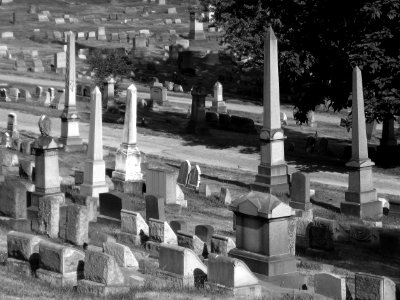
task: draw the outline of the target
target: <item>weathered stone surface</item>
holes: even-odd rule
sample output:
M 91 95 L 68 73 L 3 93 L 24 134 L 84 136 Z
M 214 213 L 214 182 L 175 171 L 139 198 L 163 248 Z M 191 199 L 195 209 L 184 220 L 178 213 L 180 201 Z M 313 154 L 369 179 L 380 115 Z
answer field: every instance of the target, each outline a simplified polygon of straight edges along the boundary
M 230 250 L 231 250 L 237 246 L 231 238 L 215 234 L 213 234 L 211 240 L 211 253 L 213 253 L 222 255 L 227 256 Z
M 312 224 L 309 228 L 308 237 L 309 235 L 309 244 L 310 248 L 322 250 L 333 250 L 334 246 L 333 241 L 333 237 L 335 225 L 334 221 L 329 220 L 321 218 L 315 218 Z
M 361 273 L 355 273 L 355 299 L 362 300 L 387 300 L 396 299 L 396 285 L 393 281 L 386 277 L 369 274 Z
M 173 244 L 177 244 L 177 238 L 174 232 L 171 228 L 167 222 L 150 218 L 148 223 L 149 225 L 149 237 L 154 241 L 156 241 L 160 243 Z
M 321 273 L 314 276 L 314 280 L 315 292 L 322 295 L 335 299 L 340 300 L 346 300 L 346 282 L 345 278 L 331 274 L 327 273 Z
M 165 212 L 164 199 L 162 198 L 151 195 L 147 195 L 145 196 L 146 210 L 146 220 L 147 222 L 150 218 L 160 220 L 165 220 Z
M 78 245 L 82 245 L 88 242 L 89 238 L 88 239 L 89 222 L 87 210 L 86 206 L 76 205 L 69 205 L 67 210 L 66 233 L 66 240 L 74 244 Z
M 184 247 L 193 250 L 197 255 L 201 255 L 203 251 L 204 246 L 204 242 L 197 237 L 196 235 L 190 234 L 186 232 L 181 231 L 177 231 L 177 238 L 178 246 Z
M 223 204 L 227 205 L 231 204 L 231 197 L 229 189 L 225 187 L 221 187 L 219 199 L 221 203 L 225 203 Z
M 28 192 L 34 191 L 34 185 L 28 182 L 22 181 L 17 177 L 11 176 L 7 176 L 4 178 L 4 182 L 0 183 L 0 213 L 6 216 L 17 219 L 27 217 L 27 210 Z
M 57 238 L 59 233 L 60 208 L 60 200 L 58 196 L 49 195 L 39 198 L 38 218 L 39 226 L 39 232 L 43 234 L 47 234 L 50 238 Z
M 72 248 L 47 241 L 41 241 L 39 244 L 40 268 L 51 271 L 59 273 L 64 274 L 72 272 L 77 272 L 78 267 L 85 258 L 85 254 L 82 252 Z
M 25 160 L 21 159 L 19 165 L 19 177 L 22 178 L 32 181 L 33 179 L 33 172 L 35 165 L 33 161 L 29 160 Z
M 85 259 L 84 278 L 87 280 L 96 282 L 101 283 L 107 285 L 122 285 L 124 281 L 124 277 L 113 256 L 108 254 L 94 251 L 88 250 L 85 255 Z
M 178 184 L 186 185 L 188 181 L 189 177 L 189 173 L 191 169 L 191 165 L 189 161 L 187 160 L 183 162 L 182 162 L 180 167 L 178 176 L 177 181 Z
M 139 213 L 127 210 L 121 210 L 121 230 L 122 232 L 131 233 L 135 235 L 139 235 L 141 230 L 147 235 L 149 234 L 149 227 L 143 218 Z
M 296 172 L 292 174 L 291 191 L 291 198 L 289 204 L 292 208 L 296 209 L 307 210 L 311 208 L 310 197 L 310 179 L 308 174 L 301 172 Z
M 194 165 L 196 166 L 190 171 L 188 181 L 187 186 L 193 189 L 198 190 L 200 185 L 201 177 L 201 171 L 199 166 L 198 165 Z
M 7 243 L 8 257 L 15 258 L 21 260 L 29 261 L 34 253 L 39 253 L 39 244 L 42 239 L 38 236 L 26 233 L 18 232 L 14 231 L 10 231 L 7 235 Z
M 126 246 L 118 243 L 112 242 L 104 242 L 103 247 L 104 253 L 108 254 L 114 257 L 115 260 L 118 265 L 125 268 L 128 267 L 133 267 L 138 268 L 139 266 L 138 262 L 130 249 Z
M 199 237 L 204 243 L 210 244 L 211 242 L 211 238 L 214 233 L 214 229 L 213 226 L 209 225 L 197 225 L 195 228 L 195 235 Z
M 169 224 L 172 230 L 176 233 L 179 231 L 187 232 L 187 222 L 183 220 L 173 220 L 169 222 Z

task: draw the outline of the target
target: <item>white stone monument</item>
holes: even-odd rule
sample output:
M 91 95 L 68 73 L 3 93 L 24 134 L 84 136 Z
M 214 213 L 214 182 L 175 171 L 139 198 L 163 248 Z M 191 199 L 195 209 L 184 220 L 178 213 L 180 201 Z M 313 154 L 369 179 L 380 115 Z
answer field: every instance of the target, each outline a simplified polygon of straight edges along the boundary
M 112 174 L 112 179 L 115 185 L 115 189 L 125 193 L 133 193 L 142 195 L 143 177 L 141 170 L 141 153 L 137 146 L 137 130 L 136 126 L 137 116 L 137 90 L 134 84 L 132 84 L 127 88 L 127 93 L 123 134 L 123 141 L 116 153 L 115 164 L 115 170 Z
M 212 102 L 211 111 L 218 113 L 227 113 L 227 109 L 226 104 L 223 100 L 223 87 L 221 83 L 217 81 L 214 86 L 213 93 L 213 100 Z
M 85 163 L 84 181 L 80 189 L 80 194 L 87 196 L 98 197 L 100 193 L 108 192 L 109 189 L 105 180 L 105 162 L 103 159 L 102 124 L 102 104 L 101 93 L 98 87 L 96 86 L 91 93 L 91 103 L 90 126 L 89 138 L 88 157 Z
M 366 131 L 366 125 L 364 109 L 364 104 L 362 80 L 361 70 L 356 66 L 353 71 L 352 109 L 352 158 L 346 165 L 350 170 L 348 182 L 348 189 L 345 193 L 345 202 L 341 202 L 341 212 L 344 214 L 353 215 L 362 218 L 378 218 L 382 216 L 382 203 L 378 201 L 376 189 L 373 187 L 372 172 L 372 166 L 375 164 L 368 158 L 368 149 Z
M 251 186 L 252 190 L 263 192 L 279 194 L 289 193 L 289 181 L 288 168 L 285 161 L 284 150 L 284 133 L 281 127 L 280 114 L 279 76 L 278 71 L 278 50 L 277 39 L 271 27 L 270 27 L 265 37 L 264 50 L 264 75 L 263 116 L 263 127 L 260 134 L 261 146 L 261 162 L 258 168 L 258 172 L 255 182 Z
M 61 133 L 60 142 L 64 144 L 64 151 L 81 151 L 85 150 L 79 131 L 79 117 L 76 106 L 76 83 L 75 60 L 75 34 L 70 31 L 67 35 L 68 46 L 67 51 L 66 74 L 65 99 L 65 107 L 61 116 Z

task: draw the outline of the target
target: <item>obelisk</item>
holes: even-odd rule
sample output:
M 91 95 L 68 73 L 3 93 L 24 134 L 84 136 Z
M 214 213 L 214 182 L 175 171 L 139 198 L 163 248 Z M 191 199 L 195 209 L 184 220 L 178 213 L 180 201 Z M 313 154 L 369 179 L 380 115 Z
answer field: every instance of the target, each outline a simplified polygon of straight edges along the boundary
M 64 151 L 81 151 L 85 150 L 79 131 L 79 116 L 76 107 L 76 83 L 75 60 L 75 34 L 71 31 L 67 33 L 67 47 L 66 76 L 65 85 L 65 107 L 61 115 L 61 133 L 60 142 L 64 144 Z
M 115 170 L 112 174 L 112 180 L 115 186 L 115 189 L 125 193 L 131 193 L 139 195 L 142 195 L 143 177 L 141 170 L 141 153 L 137 146 L 137 129 L 136 125 L 137 119 L 137 90 L 134 84 L 131 84 L 127 90 L 127 94 L 125 112 L 125 116 L 123 132 L 123 138 L 122 143 L 116 153 L 115 162 Z
M 278 50 L 277 39 L 271 27 L 270 27 L 265 36 L 264 49 L 264 70 L 263 103 L 263 127 L 260 134 L 261 148 L 261 162 L 258 168 L 258 173 L 255 181 L 251 186 L 252 190 L 263 192 L 278 194 L 282 194 L 289 193 L 289 183 L 288 168 L 285 161 L 284 150 L 284 141 L 285 137 L 280 122 L 280 102 L 279 85 L 278 62 Z
M 362 77 L 360 69 L 356 66 L 353 70 L 352 86 L 352 159 L 345 165 L 350 168 L 348 183 L 348 189 L 345 193 L 345 202 L 341 202 L 341 212 L 344 214 L 353 215 L 362 218 L 378 218 L 382 216 L 382 206 L 381 202 L 377 200 L 377 194 L 376 190 L 373 186 L 372 173 L 372 166 L 375 164 L 368 158 L 368 149 L 366 131 L 366 123 L 365 119 Z
M 100 193 L 108 192 L 109 189 L 105 180 L 105 161 L 103 160 L 102 121 L 102 94 L 97 86 L 91 91 L 91 104 L 90 123 L 89 142 L 87 155 L 87 159 L 85 163 L 84 176 L 84 181 L 80 189 L 80 194 L 87 196 L 98 197 Z

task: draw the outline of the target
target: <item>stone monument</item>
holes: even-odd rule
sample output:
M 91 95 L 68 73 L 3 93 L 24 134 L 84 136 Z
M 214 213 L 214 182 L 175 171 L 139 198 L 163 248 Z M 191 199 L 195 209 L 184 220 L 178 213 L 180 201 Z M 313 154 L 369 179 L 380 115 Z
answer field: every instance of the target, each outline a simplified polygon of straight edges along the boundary
M 134 84 L 132 84 L 127 88 L 127 93 L 123 134 L 123 141 L 116 153 L 115 164 L 115 170 L 112 174 L 112 180 L 114 183 L 116 190 L 126 193 L 133 193 L 142 196 L 143 179 L 143 175 L 141 171 L 141 154 L 139 149 L 137 146 L 137 130 L 136 126 L 137 118 L 137 90 Z
M 68 43 L 67 52 L 65 97 L 65 107 L 61 115 L 61 135 L 60 140 L 64 145 L 64 151 L 82 151 L 86 148 L 83 144 L 79 131 L 79 117 L 76 106 L 76 83 L 75 60 L 75 34 L 72 32 L 67 32 L 67 39 Z
M 191 93 L 192 95 L 191 118 L 190 116 L 189 128 L 195 131 L 199 129 L 205 129 L 205 117 L 206 113 L 205 108 L 205 99 L 207 94 L 205 88 L 201 86 L 194 86 Z
M 214 96 L 210 110 L 217 113 L 227 113 L 227 109 L 226 104 L 223 100 L 223 88 L 221 83 L 217 81 L 214 86 L 213 92 L 214 92 L 213 96 Z
M 288 224 L 294 214 L 292 208 L 282 202 L 275 195 L 252 191 L 248 194 L 243 196 L 232 202 L 229 208 L 234 214 L 236 221 L 236 247 L 227 254 L 231 257 L 237 258 L 243 261 L 253 272 L 269 276 L 276 276 L 296 272 L 296 261 L 294 255 L 290 254 L 289 247 Z
M 368 149 L 366 131 L 366 125 L 364 109 L 364 104 L 362 80 L 361 70 L 356 66 L 353 71 L 352 109 L 352 159 L 345 165 L 350 168 L 348 185 L 348 189 L 345 193 L 345 202 L 341 202 L 341 212 L 345 214 L 352 215 L 362 218 L 378 218 L 382 216 L 382 206 L 377 197 L 377 190 L 373 187 L 372 172 L 372 167 L 374 164 L 368 157 Z
M 102 125 L 102 104 L 101 93 L 98 87 L 96 86 L 91 93 L 91 103 L 90 126 L 89 138 L 88 157 L 85 163 L 84 181 L 80 189 L 80 194 L 87 196 L 98 197 L 100 193 L 104 193 L 110 191 L 105 180 L 105 162 L 103 159 Z
M 261 146 L 261 162 L 258 168 L 258 173 L 255 181 L 251 186 L 252 190 L 263 192 L 278 194 L 289 193 L 289 181 L 288 168 L 285 161 L 284 150 L 284 133 L 281 127 L 280 116 L 280 103 L 279 86 L 278 63 L 278 56 L 277 39 L 271 27 L 270 27 L 265 37 L 264 50 L 264 69 L 263 122 L 263 127 L 260 134 Z
M 116 82 L 113 77 L 109 77 L 105 79 L 104 83 L 105 87 L 105 91 L 103 97 L 103 107 L 107 107 L 108 108 L 114 106 L 115 106 L 114 97 L 115 84 Z
M 39 128 L 41 135 L 35 140 L 31 146 L 33 152 L 35 156 L 35 190 L 31 196 L 31 207 L 37 208 L 39 205 L 39 198 L 51 195 L 58 196 L 64 199 L 64 194 L 60 192 L 59 162 L 58 159 L 58 150 L 62 148 L 62 144 L 61 144 L 51 136 L 51 121 L 46 115 L 42 115 L 39 120 Z
M 195 11 L 190 11 L 189 37 L 187 38 L 190 40 L 206 40 L 206 38 L 203 27 L 203 23 L 198 21 L 196 18 L 196 14 Z

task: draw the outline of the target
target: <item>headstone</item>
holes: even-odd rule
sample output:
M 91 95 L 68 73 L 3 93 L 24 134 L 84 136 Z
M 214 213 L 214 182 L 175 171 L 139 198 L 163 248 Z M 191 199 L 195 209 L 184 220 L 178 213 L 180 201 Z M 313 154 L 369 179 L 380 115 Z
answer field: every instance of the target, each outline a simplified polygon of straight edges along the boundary
M 396 285 L 393 281 L 386 277 L 369 274 L 361 273 L 355 273 L 355 299 L 363 300 L 372 299 L 383 300 L 396 299 Z
M 199 189 L 201 178 L 201 171 L 199 166 L 198 165 L 194 165 L 196 166 L 190 171 L 188 181 L 187 186 L 192 189 L 197 190 Z
M 4 176 L 4 182 L 0 183 L 0 213 L 5 216 L 15 219 L 23 219 L 27 218 L 27 214 L 28 192 L 33 192 L 34 186 L 28 184 L 23 182 L 18 177 L 12 176 Z
M 165 214 L 164 199 L 160 197 L 158 197 L 151 195 L 147 195 L 145 196 L 146 210 L 146 221 L 148 222 L 150 218 L 151 218 L 164 221 L 165 219 Z
M 34 59 L 33 62 L 33 72 L 38 73 L 43 73 L 44 71 L 44 67 L 42 61 L 43 60 L 38 59 Z
M 138 262 L 129 247 L 125 246 L 125 245 L 113 242 L 105 242 L 103 245 L 103 249 L 104 253 L 113 256 L 116 262 L 120 267 L 127 268 L 138 268 L 139 266 Z
M 307 210 L 311 209 L 310 196 L 310 179 L 308 174 L 300 172 L 296 172 L 292 174 L 291 191 L 291 199 L 289 203 L 290 206 L 295 209 Z
M 174 7 L 170 8 L 168 8 L 167 13 L 170 14 L 176 14 L 177 12 L 176 8 Z
M 156 86 L 152 86 L 150 89 L 150 98 L 155 102 L 160 105 L 163 105 L 167 100 L 167 89 L 163 87 Z
M 175 19 L 174 22 L 176 24 L 181 24 L 182 23 L 181 19 Z
M 232 296 L 237 296 L 241 298 L 255 299 L 261 297 L 262 291 L 261 286 L 259 285 L 257 277 L 253 274 L 247 265 L 241 260 L 234 258 L 211 254 L 208 260 L 208 273 L 206 285 L 216 288 L 222 288 L 226 291 L 228 291 L 234 295 Z
M 177 183 L 185 186 L 188 182 L 189 178 L 189 174 L 191 170 L 191 165 L 189 161 L 187 160 L 183 162 L 182 162 L 180 166 L 179 175 L 178 173 Z
M 184 247 L 193 250 L 197 255 L 201 255 L 203 251 L 204 247 L 204 242 L 195 235 L 183 231 L 179 231 L 175 234 L 177 234 L 177 240 L 178 246 Z
M 66 67 L 66 53 L 64 52 L 57 52 L 54 56 L 54 65 L 56 69 L 65 69 Z
M 14 258 L 19 260 L 30 261 L 32 260 L 33 256 L 39 252 L 39 244 L 42 238 L 38 236 L 26 233 L 14 231 L 9 231 L 7 234 L 7 251 L 8 257 Z
M 189 30 L 189 40 L 205 40 L 206 38 L 203 28 L 203 23 L 198 21 L 196 18 L 196 14 L 193 10 L 191 13 L 190 11 Z
M 174 220 L 169 222 L 170 226 L 175 233 L 177 233 L 179 231 L 187 232 L 188 227 L 187 226 L 187 222 L 182 220 Z
M 191 93 L 192 95 L 191 123 L 192 123 L 194 127 L 200 127 L 204 125 L 205 119 L 205 102 L 206 92 L 204 88 L 200 86 L 198 86 L 193 88 Z M 184 53 L 186 52 L 182 52 L 180 53 Z
M 229 251 L 235 248 L 237 246 L 236 245 L 231 238 L 215 234 L 213 234 L 211 238 L 211 253 L 219 254 L 221 255 L 228 256 Z
M 15 33 L 11 32 L 7 31 L 9 32 L 2 32 L 1 35 L 1 39 L 14 39 L 14 34 Z
M 88 210 L 85 206 L 79 205 L 69 205 L 67 209 L 66 231 L 66 235 L 65 239 L 73 244 L 81 246 L 85 243 L 88 243 L 89 239 L 88 237 L 89 225 Z
M 105 27 L 98 27 L 97 32 L 97 40 L 101 40 L 103 41 L 107 39 L 106 36 L 106 34 Z
M 149 235 L 150 239 L 159 243 L 173 244 L 177 245 L 177 237 L 167 222 L 160 220 L 150 218 L 148 221 L 149 227 Z
M 216 82 L 214 86 L 214 95 L 212 103 L 211 110 L 212 112 L 221 113 L 227 113 L 227 109 L 226 104 L 223 100 L 223 88 L 221 83 L 220 82 Z
M 232 204 L 231 203 L 231 197 L 229 189 L 225 187 L 221 187 L 219 198 L 220 202 L 226 205 Z
M 252 271 L 258 273 L 268 276 L 273 276 L 292 273 L 297 271 L 295 257 L 289 251 L 288 223 L 294 213 L 291 207 L 281 201 L 276 197 L 270 194 L 252 191 L 248 194 L 241 197 L 232 202 L 228 209 L 234 212 L 236 220 L 236 247 L 229 252 L 229 256 L 242 259 Z
M 146 171 L 146 193 L 164 199 L 165 204 L 176 204 L 177 200 L 176 193 L 176 180 L 177 176 L 175 172 L 163 169 L 148 168 Z
M 211 240 L 213 233 L 214 235 L 214 230 L 213 226 L 209 225 L 196 225 L 195 230 L 195 235 L 199 237 L 203 242 L 209 245 L 211 244 Z
M 57 196 L 49 195 L 51 196 L 46 196 L 39 198 L 38 217 L 39 227 L 39 231 L 41 234 L 45 234 L 52 238 L 57 238 L 59 233 L 60 209 L 60 197 L 56 195 Z
M 85 265 L 84 272 L 84 279 L 89 281 L 93 281 L 101 284 L 115 286 L 120 285 L 124 282 L 124 278 L 122 273 L 118 265 L 113 256 L 105 253 L 94 251 L 89 250 L 85 252 L 85 256 L 84 265 Z
M 346 282 L 345 278 L 328 273 L 321 273 L 314 275 L 314 280 L 315 292 L 324 296 L 339 300 L 346 300 Z
M 281 127 L 280 116 L 279 76 L 278 67 L 278 50 L 277 39 L 271 27 L 270 27 L 265 37 L 264 50 L 264 86 L 263 113 L 263 127 L 260 134 L 261 144 L 261 162 L 259 166 L 255 181 L 251 186 L 251 190 L 270 193 L 289 193 L 289 181 L 288 170 L 284 155 L 284 134 Z
M 55 21 L 56 26 L 57 25 L 61 24 L 65 24 L 65 19 L 63 18 L 56 18 L 54 19 Z
M 140 214 L 140 213 L 122 209 L 121 212 L 121 231 L 123 232 L 130 233 L 136 236 L 140 236 L 139 235 L 142 230 L 144 234 L 148 235 L 149 233 L 149 228 L 146 222 Z
M 314 218 L 312 223 L 308 230 L 309 246 L 310 248 L 319 250 L 330 251 L 334 249 L 333 239 L 334 229 L 335 231 L 334 221 L 329 220 L 322 218 Z
M 27 72 L 27 67 L 25 61 L 20 59 L 17 59 L 15 62 L 15 69 L 19 72 Z

